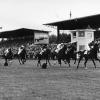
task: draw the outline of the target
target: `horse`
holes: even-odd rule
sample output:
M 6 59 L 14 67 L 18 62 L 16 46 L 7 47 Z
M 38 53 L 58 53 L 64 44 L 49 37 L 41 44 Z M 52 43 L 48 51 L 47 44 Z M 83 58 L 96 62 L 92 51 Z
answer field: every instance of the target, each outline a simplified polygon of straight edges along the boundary
M 71 44 L 68 48 L 67 53 L 66 51 L 67 55 L 65 56 L 67 56 L 71 59 L 75 60 L 74 63 L 75 64 L 77 59 L 76 56 L 77 58 L 76 46 L 73 44 Z
M 19 61 L 20 64 L 24 64 L 26 61 L 26 54 L 27 56 L 26 49 L 23 47 L 22 46 L 20 51 L 20 48 L 17 54 L 17 57 Z
M 75 48 L 73 48 L 73 46 L 68 47 L 67 45 L 64 45 L 62 49 L 61 48 L 57 54 L 58 63 L 59 63 L 61 67 L 61 60 L 62 60 L 66 63 L 67 62 L 70 68 L 70 60 L 73 59 L 75 60 L 74 64 L 75 62 L 76 64 L 76 54 L 78 53 L 75 52 Z
M 46 60 L 46 65 L 48 62 L 51 67 L 50 61 L 48 60 L 50 60 L 51 50 L 49 48 L 45 48 L 44 52 L 43 50 L 42 53 L 40 52 L 35 55 L 35 58 L 39 59 L 38 60 L 37 66 L 39 66 L 40 65 L 41 67 L 41 60 L 45 59 L 43 60 Z
M 12 60 L 13 58 L 13 53 L 11 49 L 11 48 L 7 49 L 6 49 L 2 57 L 6 60 L 5 61 L 4 66 L 8 66 L 8 61 Z
M 77 67 L 78 70 L 79 66 L 79 65 L 82 59 L 84 58 L 85 60 L 84 65 L 87 70 L 87 65 L 86 67 L 87 62 L 89 59 L 92 60 L 93 63 L 95 68 L 96 68 L 95 60 L 98 60 L 100 63 L 100 61 L 97 57 L 97 53 L 99 49 L 97 42 L 96 44 L 92 44 L 90 47 L 90 50 L 87 51 L 87 53 L 85 53 L 86 51 L 87 50 L 81 51 L 78 52 L 79 56 L 78 64 Z M 91 49 L 91 47 L 92 47 L 92 48 Z
M 53 60 L 56 60 L 57 58 L 57 52 L 54 51 L 56 50 L 52 51 L 51 52 L 50 58 Z

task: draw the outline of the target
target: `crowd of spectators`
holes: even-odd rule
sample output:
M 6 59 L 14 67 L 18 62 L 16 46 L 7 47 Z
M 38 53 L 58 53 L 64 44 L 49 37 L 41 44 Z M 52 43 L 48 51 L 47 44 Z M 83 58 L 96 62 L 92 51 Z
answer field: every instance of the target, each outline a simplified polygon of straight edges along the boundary
M 14 40 L 12 40 L 8 40 L 10 41 L 6 41 L 0 42 L 0 55 L 3 55 L 4 51 L 8 48 L 12 48 L 11 49 L 14 55 L 15 54 L 18 52 L 18 48 L 22 46 L 20 45 L 24 45 L 27 52 L 27 58 L 32 59 L 36 58 L 35 57 L 35 54 L 39 52 L 40 52 L 40 51 L 43 46 L 43 44 L 37 45 L 35 45 L 33 41 L 17 40 L 12 41 Z M 52 52 L 53 51 L 56 49 L 57 44 L 48 44 L 48 45 Z
M 8 40 L 10 41 L 6 41 L 0 42 L 0 55 L 3 55 L 4 51 L 8 48 L 12 48 L 11 49 L 13 53 L 13 54 L 17 54 L 18 52 L 18 48 L 22 46 L 22 44 L 25 48 L 27 53 L 27 58 L 32 59 L 34 59 L 36 54 L 41 51 L 41 49 L 43 46 L 43 44 L 37 45 L 34 44 L 34 41 L 30 40 L 32 41 L 22 40 Z M 51 50 L 52 53 L 57 47 L 57 44 L 48 44 L 48 45 Z M 90 43 L 94 43 L 99 41 L 99 45 L 100 43 L 99 39 L 98 41 L 96 40 Z M 100 48 L 100 45 L 99 46 Z

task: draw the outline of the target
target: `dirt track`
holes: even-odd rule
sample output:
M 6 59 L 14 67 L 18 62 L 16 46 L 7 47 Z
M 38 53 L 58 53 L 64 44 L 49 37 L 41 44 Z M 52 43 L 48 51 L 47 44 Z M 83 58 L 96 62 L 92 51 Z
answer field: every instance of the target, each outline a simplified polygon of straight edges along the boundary
M 25 65 L 19 65 L 18 61 L 14 61 L 8 66 L 4 68 L 3 64 L 3 60 L 1 60 L 0 63 L 0 100 L 100 100 L 100 66 L 99 62 L 96 63 L 97 67 L 97 69 L 95 69 L 92 63 L 93 62 L 88 62 L 88 69 L 84 69 L 83 66 L 83 61 L 81 64 L 79 69 L 77 71 L 76 69 L 76 65 L 74 65 L 72 61 L 71 66 L 71 68 L 68 68 L 68 65 L 63 64 L 63 66 L 61 67 L 56 64 L 57 65 L 53 65 L 54 62 L 52 60 L 52 67 L 48 66 L 48 68 L 46 69 L 41 69 L 41 68 L 36 66 L 36 61 L 27 61 Z

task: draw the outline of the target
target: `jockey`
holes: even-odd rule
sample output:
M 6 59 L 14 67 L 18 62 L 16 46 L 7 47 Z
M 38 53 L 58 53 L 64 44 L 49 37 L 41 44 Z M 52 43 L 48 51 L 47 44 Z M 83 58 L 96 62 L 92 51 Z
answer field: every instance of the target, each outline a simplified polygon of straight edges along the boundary
M 42 47 L 40 52 L 41 56 L 45 50 L 46 52 L 46 48 L 48 47 L 44 46 L 43 45 L 43 49 Z
M 24 47 L 23 44 L 20 48 L 19 46 L 18 53 L 19 55 L 22 51 Z
M 12 59 L 13 54 L 11 48 L 7 48 L 4 52 L 4 55 Z
M 7 55 L 9 51 L 8 47 L 4 52 L 5 55 Z
M 87 48 L 84 53 L 84 54 L 88 54 L 90 51 L 91 49 L 92 51 L 93 45 L 94 44 L 89 43 L 91 44 L 88 44 Z M 92 41 L 92 43 L 93 43 L 93 42 Z
M 54 51 L 58 53 L 63 47 L 64 46 L 62 42 L 61 44 L 58 44 L 56 50 Z

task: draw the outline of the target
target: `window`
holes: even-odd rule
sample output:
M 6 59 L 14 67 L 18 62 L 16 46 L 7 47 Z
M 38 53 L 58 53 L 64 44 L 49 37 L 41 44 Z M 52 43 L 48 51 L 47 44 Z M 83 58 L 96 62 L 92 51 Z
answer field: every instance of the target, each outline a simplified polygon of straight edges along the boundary
M 79 51 L 84 50 L 85 50 L 85 45 L 79 45 Z
M 92 33 L 90 32 L 87 33 L 88 38 L 92 38 Z
M 85 32 L 83 31 L 79 31 L 78 34 L 79 37 L 85 37 Z
M 73 32 L 73 38 L 76 38 L 76 32 Z

